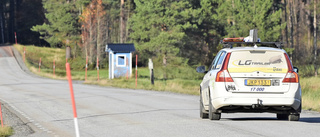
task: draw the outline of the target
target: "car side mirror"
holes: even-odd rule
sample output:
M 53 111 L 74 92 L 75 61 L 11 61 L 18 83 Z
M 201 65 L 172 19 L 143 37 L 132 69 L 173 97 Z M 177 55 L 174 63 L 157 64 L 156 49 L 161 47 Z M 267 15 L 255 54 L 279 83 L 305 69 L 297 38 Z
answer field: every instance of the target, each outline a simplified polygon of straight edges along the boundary
M 206 73 L 207 72 L 205 68 L 205 66 L 200 66 L 196 68 L 196 71 L 199 73 Z
M 300 70 L 296 67 L 293 67 L 293 69 L 297 74 L 299 71 Z

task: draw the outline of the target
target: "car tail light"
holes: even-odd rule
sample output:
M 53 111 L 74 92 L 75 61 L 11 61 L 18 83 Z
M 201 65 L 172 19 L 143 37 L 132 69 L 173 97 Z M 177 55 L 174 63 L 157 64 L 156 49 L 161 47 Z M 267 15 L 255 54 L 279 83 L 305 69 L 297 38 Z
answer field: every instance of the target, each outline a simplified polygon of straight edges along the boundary
M 299 78 L 297 73 L 293 71 L 288 71 L 288 72 L 282 82 L 285 83 L 298 83 L 299 82 Z
M 216 82 L 234 82 L 229 73 L 227 69 L 229 60 L 231 54 L 229 52 L 226 57 L 222 66 L 222 68 L 217 74 L 216 78 Z
M 284 53 L 288 67 L 288 71 L 285 77 L 282 82 L 285 83 L 298 83 L 299 81 L 299 77 L 297 73 L 293 71 L 293 68 L 290 60 L 287 54 L 285 53 Z
M 227 70 L 222 70 L 217 73 L 216 82 L 234 82 L 229 73 Z

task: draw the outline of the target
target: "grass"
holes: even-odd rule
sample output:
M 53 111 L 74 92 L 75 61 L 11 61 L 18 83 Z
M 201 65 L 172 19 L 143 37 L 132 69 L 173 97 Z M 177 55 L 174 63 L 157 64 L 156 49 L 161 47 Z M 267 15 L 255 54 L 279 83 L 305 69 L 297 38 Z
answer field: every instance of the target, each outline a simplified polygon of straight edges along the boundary
M 92 84 L 104 86 L 108 86 L 124 88 L 142 89 L 149 90 L 164 91 L 168 91 L 178 93 L 197 95 L 199 94 L 199 85 L 202 80 L 197 80 L 170 78 L 172 79 L 165 80 L 161 78 L 162 74 L 161 70 L 155 69 L 155 76 L 154 85 L 152 85 L 149 76 L 149 69 L 144 67 L 138 67 L 138 74 L 137 87 L 135 84 L 135 71 L 132 72 L 132 77 L 128 78 L 118 78 L 110 80 L 108 74 L 108 68 L 100 68 L 99 72 L 99 76 L 100 80 L 97 82 L 97 70 L 88 70 L 87 75 L 87 81 L 85 81 L 85 84 Z M 15 49 L 16 47 L 22 56 L 24 47 L 26 48 L 26 65 L 30 71 L 38 75 L 45 77 L 56 79 L 66 79 L 65 62 L 65 49 L 56 49 L 56 52 L 54 48 L 38 47 L 32 46 L 14 45 Z M 75 59 L 69 59 L 68 61 L 70 64 L 72 71 L 71 70 L 73 80 L 85 80 L 85 58 L 78 57 Z M 56 61 L 56 66 L 55 75 L 53 75 L 53 71 L 52 67 L 53 59 L 57 60 Z M 38 64 L 41 56 L 42 63 L 41 70 L 39 73 L 39 68 Z M 83 64 L 83 69 L 73 69 L 76 68 L 82 68 L 77 64 Z M 103 66 L 108 66 L 107 64 Z
M 299 79 L 301 80 L 300 82 L 302 89 L 302 108 L 308 110 L 320 111 L 320 84 L 319 86 L 320 78 L 318 77 L 310 77 L 308 78 L 303 78 Z
M 97 81 L 97 70 L 88 70 L 88 76 L 86 84 L 94 84 L 104 86 L 108 86 L 124 88 L 140 89 L 162 91 L 168 91 L 178 93 L 195 95 L 199 95 L 199 85 L 202 81 L 198 78 L 203 76 L 200 74 L 193 74 L 191 69 L 189 67 L 185 72 L 175 68 L 170 71 L 178 71 L 173 73 L 181 78 L 171 78 L 165 81 L 162 77 L 164 73 L 159 69 L 155 68 L 155 81 L 153 86 L 151 83 L 149 77 L 149 69 L 138 67 L 138 74 L 137 87 L 135 84 L 135 71 L 133 71 L 133 77 L 127 78 L 120 78 L 109 80 L 108 72 L 107 68 L 100 68 L 100 81 Z M 58 79 L 66 79 L 65 74 L 66 76 L 65 67 L 65 50 L 61 49 L 46 48 L 30 46 L 25 46 L 27 50 L 27 65 L 31 71 L 41 76 Z M 314 77 L 305 77 L 311 73 L 313 68 L 309 67 L 301 67 L 300 72 L 301 77 L 300 81 L 302 89 L 302 105 L 303 109 L 318 111 L 320 111 L 320 86 L 318 83 L 320 82 L 320 78 Z M 72 73 L 72 78 L 75 80 L 85 80 L 84 63 L 85 63 L 84 58 L 78 57 L 79 58 L 69 60 L 71 65 Z M 42 58 L 44 66 L 40 73 L 38 71 L 38 64 L 33 62 L 41 56 L 46 56 Z M 52 73 L 52 62 L 48 61 L 53 59 L 53 58 L 57 59 L 57 64 L 61 64 L 56 67 L 56 74 L 55 77 Z M 23 45 L 14 45 L 19 50 L 22 55 L 23 52 Z M 83 64 L 83 69 L 72 69 L 75 68 L 82 68 L 78 64 Z M 41 54 L 37 55 L 41 50 Z M 197 80 L 191 80 L 193 79 L 199 79 Z M 31 55 L 33 57 L 28 57 Z
M 0 127 L 0 137 L 7 137 L 13 135 L 14 132 L 12 128 L 11 127 L 3 126 L 5 127 Z

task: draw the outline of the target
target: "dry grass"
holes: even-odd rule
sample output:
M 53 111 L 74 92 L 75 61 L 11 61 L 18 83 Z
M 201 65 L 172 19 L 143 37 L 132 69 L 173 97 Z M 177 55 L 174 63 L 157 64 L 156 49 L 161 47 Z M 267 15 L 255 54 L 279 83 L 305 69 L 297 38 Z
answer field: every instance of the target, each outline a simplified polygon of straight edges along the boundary
M 85 84 L 93 84 L 103 86 L 110 86 L 123 88 L 140 89 L 150 90 L 161 91 L 167 91 L 177 93 L 188 94 L 195 95 L 199 95 L 199 85 L 200 81 L 194 80 L 179 80 L 178 82 L 175 80 L 155 80 L 154 84 L 153 86 L 149 80 L 150 79 L 142 78 L 138 78 L 137 84 L 137 88 L 135 85 L 135 79 L 133 78 L 125 79 L 127 78 L 115 79 L 111 80 L 107 79 L 105 79 L 98 81 L 95 79 L 90 78 L 87 82 L 86 80 Z M 189 84 L 189 83 L 193 83 L 194 84 Z
M 303 109 L 318 111 L 320 111 L 320 78 L 318 77 L 312 77 L 310 78 L 303 78 L 299 79 L 301 80 L 302 96 L 302 103 Z
M 7 126 L 3 126 L 5 127 L 0 127 L 0 137 L 7 137 L 13 135 L 14 132 L 12 128 Z

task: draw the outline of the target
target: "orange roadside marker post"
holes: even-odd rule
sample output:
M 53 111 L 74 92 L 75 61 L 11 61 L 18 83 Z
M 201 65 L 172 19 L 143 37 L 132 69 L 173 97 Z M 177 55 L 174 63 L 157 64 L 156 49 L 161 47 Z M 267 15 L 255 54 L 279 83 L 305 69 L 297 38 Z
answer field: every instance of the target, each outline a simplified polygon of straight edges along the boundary
M 24 51 L 23 60 L 25 63 L 25 58 L 26 48 L 24 46 Z
M 75 127 L 76 137 L 80 137 L 79 128 L 77 116 L 76 106 L 75 101 L 73 89 L 71 74 L 70 65 L 69 63 L 66 63 L 66 71 L 69 84 L 71 97 L 72 104 L 74 116 L 74 123 Z
M 15 31 L 15 42 L 17 45 L 17 36 Z
M 3 118 L 2 114 L 1 101 L 0 104 L 0 109 L 1 121 L 1 126 L 4 127 L 3 124 Z
M 55 60 L 53 60 L 53 74 L 55 77 Z
M 41 67 L 41 58 L 40 56 L 39 67 L 39 72 L 42 70 L 40 69 Z
M 96 65 L 97 69 L 97 72 L 98 82 L 100 78 L 99 77 L 99 58 L 97 56 L 97 67 Z
M 86 56 L 86 60 L 85 73 L 85 81 L 87 81 L 87 75 L 88 61 L 88 56 Z
M 136 71 L 135 76 L 136 77 L 135 82 L 135 86 L 137 89 L 137 67 L 138 55 L 136 55 L 136 69 L 135 67 Z

